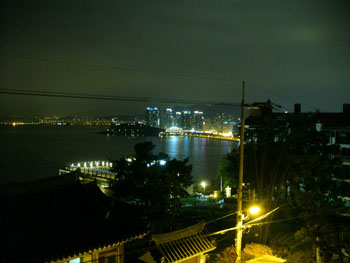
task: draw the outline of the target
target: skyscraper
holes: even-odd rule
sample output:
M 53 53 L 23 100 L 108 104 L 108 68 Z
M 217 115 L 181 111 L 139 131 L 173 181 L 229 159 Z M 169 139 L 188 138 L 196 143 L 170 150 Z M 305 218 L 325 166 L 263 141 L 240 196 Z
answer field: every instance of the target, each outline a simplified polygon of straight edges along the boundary
M 161 111 L 160 126 L 165 129 L 173 126 L 177 126 L 175 124 L 175 120 L 173 112 L 171 108 L 168 108 Z
M 198 131 L 203 131 L 203 125 L 204 119 L 203 112 L 199 111 L 194 111 L 193 114 L 193 125 L 192 125 L 195 130 Z
M 160 127 L 160 112 L 158 108 L 157 107 L 151 108 L 153 107 L 147 107 L 146 110 L 146 125 L 154 127 Z
M 191 111 L 183 111 L 182 113 L 181 124 L 183 129 L 186 130 L 192 130 L 190 129 L 194 128 L 192 124 L 193 124 L 192 120 L 192 116 Z
M 174 126 L 179 127 L 177 128 L 182 128 L 182 113 L 180 112 L 176 112 L 175 115 Z

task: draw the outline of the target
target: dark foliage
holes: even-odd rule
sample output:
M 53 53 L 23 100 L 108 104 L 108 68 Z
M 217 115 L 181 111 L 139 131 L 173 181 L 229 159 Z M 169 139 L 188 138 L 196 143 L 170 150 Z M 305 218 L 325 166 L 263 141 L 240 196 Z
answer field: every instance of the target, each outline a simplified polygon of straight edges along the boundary
M 295 227 L 307 236 L 313 247 L 318 246 L 328 253 L 339 253 L 340 249 L 344 244 L 344 238 L 345 232 L 340 230 L 346 228 L 343 217 L 339 215 L 344 207 L 341 197 L 344 186 L 337 183 L 336 178 L 344 177 L 341 161 L 334 156 L 339 155 L 339 147 L 335 145 L 330 145 L 328 135 L 323 131 L 317 131 L 310 126 L 310 122 L 290 123 L 279 125 L 273 121 L 268 121 L 258 129 L 247 131 L 246 136 L 244 166 L 244 181 L 247 188 L 256 190 L 258 202 L 268 211 L 276 207 L 281 207 L 282 213 L 285 217 L 296 217 Z M 235 150 L 226 157 L 225 162 L 221 163 L 220 175 L 238 178 L 239 151 Z M 264 243 L 268 241 L 269 223 L 261 227 L 260 242 Z
M 173 222 L 174 217 L 181 205 L 180 198 L 187 196 L 186 188 L 192 184 L 192 178 L 191 174 L 192 166 L 188 164 L 188 159 L 182 160 L 172 159 L 164 153 L 155 154 L 151 153 L 155 146 L 149 142 L 135 144 L 135 155 L 128 158 L 124 157 L 114 163 L 114 168 L 120 179 L 113 187 L 114 193 L 116 197 L 127 201 L 136 203 L 145 207 L 148 217 L 151 222 L 163 217 L 168 214 L 170 229 Z

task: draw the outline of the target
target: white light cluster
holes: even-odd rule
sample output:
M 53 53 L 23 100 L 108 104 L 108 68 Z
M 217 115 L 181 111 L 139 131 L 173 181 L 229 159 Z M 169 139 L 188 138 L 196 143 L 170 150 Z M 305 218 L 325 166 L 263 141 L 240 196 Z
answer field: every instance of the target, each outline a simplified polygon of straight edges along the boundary
M 70 167 L 74 168 L 75 167 L 93 168 L 102 166 L 103 167 L 112 168 L 113 166 L 112 162 L 104 161 L 86 161 L 84 162 L 79 163 L 73 164 L 75 163 L 70 164 Z

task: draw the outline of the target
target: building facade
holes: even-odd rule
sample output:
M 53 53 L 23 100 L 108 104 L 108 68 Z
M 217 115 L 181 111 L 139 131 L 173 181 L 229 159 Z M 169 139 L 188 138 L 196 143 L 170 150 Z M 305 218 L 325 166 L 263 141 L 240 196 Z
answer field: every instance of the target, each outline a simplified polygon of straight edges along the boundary
M 159 128 L 160 126 L 160 110 L 156 107 L 147 107 L 146 110 L 146 125 L 153 127 L 155 127 Z

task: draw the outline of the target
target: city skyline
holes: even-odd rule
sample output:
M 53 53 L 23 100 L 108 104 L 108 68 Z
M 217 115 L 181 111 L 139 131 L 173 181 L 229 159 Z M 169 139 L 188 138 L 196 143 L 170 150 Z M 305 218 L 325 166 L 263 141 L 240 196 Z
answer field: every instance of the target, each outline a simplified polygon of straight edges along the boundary
M 2 19 L 0 51 L 0 89 L 35 90 L 54 92 L 77 93 L 179 100 L 227 102 L 237 104 L 241 101 L 241 82 L 246 80 L 246 102 L 251 103 L 270 99 L 291 112 L 294 103 L 301 103 L 303 111 L 341 112 L 342 104 L 350 102 L 349 84 L 350 62 L 350 37 L 348 33 L 350 5 L 348 1 L 263 1 L 222 1 L 218 3 L 210 1 L 179 1 L 172 3 L 161 1 L 96 2 L 76 1 L 67 3 L 60 1 L 2 1 L 0 10 Z M 147 105 L 142 102 L 89 100 L 0 94 L 0 115 L 78 115 L 139 114 Z M 162 103 L 161 107 L 168 107 L 170 103 Z

